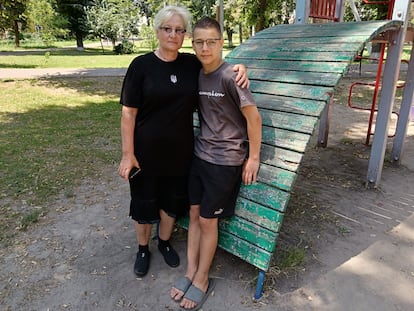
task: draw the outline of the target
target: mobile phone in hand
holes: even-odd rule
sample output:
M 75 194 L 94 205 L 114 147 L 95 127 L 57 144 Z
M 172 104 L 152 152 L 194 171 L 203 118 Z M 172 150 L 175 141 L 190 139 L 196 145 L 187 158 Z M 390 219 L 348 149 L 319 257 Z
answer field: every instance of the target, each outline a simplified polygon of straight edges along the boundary
M 141 169 L 137 167 L 133 167 L 130 172 L 129 175 L 129 180 L 131 180 L 138 175 L 138 174 L 141 170 Z

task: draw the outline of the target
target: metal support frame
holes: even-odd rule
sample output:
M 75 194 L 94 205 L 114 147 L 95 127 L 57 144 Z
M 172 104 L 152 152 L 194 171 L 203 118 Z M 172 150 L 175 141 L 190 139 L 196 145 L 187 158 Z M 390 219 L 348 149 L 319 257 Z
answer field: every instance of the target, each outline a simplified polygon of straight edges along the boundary
M 298 0 L 296 1 L 295 20 L 295 24 L 306 24 L 308 20 L 309 16 L 310 6 L 310 0 Z
M 403 26 L 398 30 L 393 32 L 391 36 L 387 54 L 387 61 L 385 64 L 383 82 L 383 87 L 381 94 L 376 121 L 376 125 L 368 167 L 367 180 L 367 186 L 373 188 L 377 188 L 381 177 L 387 141 L 389 123 L 395 97 L 395 93 L 400 70 L 402 52 L 407 30 L 408 19 L 411 0 L 401 0 L 395 2 L 392 20 L 400 20 L 404 22 Z
M 254 299 L 257 300 L 261 298 L 263 290 L 264 283 L 265 277 L 265 273 L 267 273 L 263 270 L 259 270 L 258 279 L 256 287 L 255 296 L 254 294 Z
M 406 81 L 403 93 L 400 111 L 398 120 L 397 125 L 395 137 L 393 142 L 392 155 L 391 157 L 393 162 L 397 164 L 401 164 L 401 159 L 404 147 L 404 142 L 409 124 L 409 120 L 411 108 L 414 103 L 414 49 L 412 46 L 410 59 L 406 76 Z M 414 45 L 414 42 L 411 43 Z
M 318 135 L 318 139 L 317 142 L 318 146 L 322 147 L 326 147 L 327 145 L 329 132 L 331 108 L 333 103 L 333 95 L 331 95 L 329 101 L 328 105 L 326 105 L 322 113 L 320 120 Z

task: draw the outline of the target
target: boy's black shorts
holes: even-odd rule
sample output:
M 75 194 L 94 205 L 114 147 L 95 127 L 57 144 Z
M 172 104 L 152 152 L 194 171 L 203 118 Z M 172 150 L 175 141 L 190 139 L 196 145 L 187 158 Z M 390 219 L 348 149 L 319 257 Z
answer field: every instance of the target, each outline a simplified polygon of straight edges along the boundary
M 207 218 L 219 218 L 231 216 L 234 214 L 236 200 L 239 193 L 241 182 L 242 166 L 228 166 L 216 165 L 205 161 L 197 157 L 194 157 L 190 173 L 189 182 L 189 196 L 191 205 L 200 205 L 200 216 Z

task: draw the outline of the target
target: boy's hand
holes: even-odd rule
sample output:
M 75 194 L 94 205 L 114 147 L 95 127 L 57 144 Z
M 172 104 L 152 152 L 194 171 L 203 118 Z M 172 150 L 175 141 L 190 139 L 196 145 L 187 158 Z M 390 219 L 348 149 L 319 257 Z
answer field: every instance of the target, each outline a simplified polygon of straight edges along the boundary
M 245 185 L 251 185 L 251 184 L 256 182 L 257 180 L 257 176 L 259 169 L 259 160 L 255 160 L 248 158 L 243 165 L 242 180 Z

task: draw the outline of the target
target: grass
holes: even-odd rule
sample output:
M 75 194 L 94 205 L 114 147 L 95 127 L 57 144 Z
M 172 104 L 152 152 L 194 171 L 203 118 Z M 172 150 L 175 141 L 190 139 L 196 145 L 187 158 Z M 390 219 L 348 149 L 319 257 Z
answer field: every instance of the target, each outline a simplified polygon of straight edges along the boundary
M 149 52 L 147 47 L 137 42 L 137 53 L 133 54 L 119 55 L 115 55 L 112 51 L 112 46 L 105 43 L 103 51 L 98 41 L 88 45 L 84 45 L 87 47 L 82 51 L 78 51 L 75 46 L 59 48 L 52 47 L 32 49 L 17 49 L 12 50 L 5 45 L 0 43 L 0 68 L 127 68 L 134 57 Z M 186 38 L 184 42 L 181 52 L 193 53 L 190 39 Z M 224 56 L 232 50 L 226 46 L 223 51 Z
M 85 78 L 81 79 L 71 78 L 47 80 L 3 80 L 0 84 L 0 130 L 1 134 L 0 139 L 0 175 L 0 187 L 2 191 L 0 198 L 0 243 L 5 244 L 9 243 L 15 233 L 15 228 L 24 229 L 36 222 L 48 211 L 50 204 L 59 195 L 72 193 L 84 178 L 99 179 L 106 169 L 113 169 L 114 163 L 118 162 L 120 146 L 119 129 L 120 108 L 118 102 L 122 79 L 114 76 L 114 78 Z

